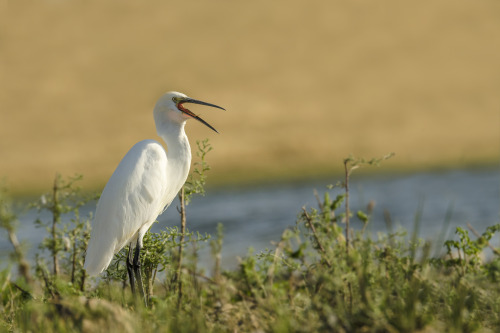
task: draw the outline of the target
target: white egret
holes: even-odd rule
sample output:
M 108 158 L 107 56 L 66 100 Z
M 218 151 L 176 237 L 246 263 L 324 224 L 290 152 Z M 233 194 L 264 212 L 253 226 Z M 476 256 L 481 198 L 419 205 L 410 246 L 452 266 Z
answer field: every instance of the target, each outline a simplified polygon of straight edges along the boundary
M 153 140 L 143 140 L 134 145 L 123 158 L 107 183 L 98 202 L 92 226 L 84 267 L 89 275 L 97 275 L 108 267 L 114 255 L 126 245 L 130 245 L 126 264 L 132 291 L 135 295 L 134 273 L 142 297 L 146 303 L 142 281 L 139 256 L 145 234 L 159 215 L 169 206 L 187 179 L 191 162 L 191 152 L 189 142 L 184 129 L 186 121 L 193 117 L 216 132 L 214 128 L 198 116 L 186 108 L 183 104 L 192 103 L 223 109 L 222 107 L 190 98 L 180 92 L 168 92 L 159 99 L 154 108 L 154 119 L 158 135 L 166 142 L 168 151 L 158 142 Z M 134 257 L 132 250 L 135 245 Z

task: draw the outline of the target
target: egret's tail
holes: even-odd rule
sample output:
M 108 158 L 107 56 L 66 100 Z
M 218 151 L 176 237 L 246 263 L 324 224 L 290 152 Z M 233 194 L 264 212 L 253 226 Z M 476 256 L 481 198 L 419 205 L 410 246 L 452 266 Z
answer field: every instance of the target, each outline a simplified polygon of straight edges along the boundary
M 91 236 L 85 259 L 84 268 L 90 276 L 94 276 L 99 274 L 105 270 L 109 265 L 114 255 L 114 246 L 108 246 L 104 249 L 102 245 L 97 247 Z

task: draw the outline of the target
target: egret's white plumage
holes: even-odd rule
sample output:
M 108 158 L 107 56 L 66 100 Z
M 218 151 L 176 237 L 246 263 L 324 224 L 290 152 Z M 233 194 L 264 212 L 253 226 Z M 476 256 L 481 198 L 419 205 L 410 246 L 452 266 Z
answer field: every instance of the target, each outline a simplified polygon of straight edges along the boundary
M 141 248 L 144 235 L 156 219 L 173 200 L 187 179 L 191 161 L 191 154 L 190 147 L 184 128 L 187 119 L 194 118 L 200 121 L 209 127 L 216 130 L 193 113 L 183 107 L 183 103 L 195 103 L 221 108 L 214 105 L 192 99 L 183 94 L 176 92 L 169 92 L 162 96 L 158 101 L 154 109 L 154 116 L 157 133 L 167 143 L 168 152 L 159 142 L 152 140 L 140 141 L 131 148 L 121 161 L 106 185 L 99 200 L 94 218 L 84 266 L 89 275 L 97 275 L 107 268 L 115 254 L 127 244 L 136 245 Z

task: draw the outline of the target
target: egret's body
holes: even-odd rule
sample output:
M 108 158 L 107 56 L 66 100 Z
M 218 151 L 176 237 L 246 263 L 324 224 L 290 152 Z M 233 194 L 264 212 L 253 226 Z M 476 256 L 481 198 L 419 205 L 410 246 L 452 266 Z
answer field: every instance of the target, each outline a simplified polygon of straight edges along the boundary
M 161 97 L 154 108 L 154 116 L 157 133 L 167 143 L 168 152 L 159 142 L 152 140 L 140 141 L 132 147 L 119 164 L 104 189 L 98 203 L 92 228 L 84 266 L 89 275 L 97 275 L 106 269 L 110 263 L 114 255 L 126 245 L 136 246 L 136 258 L 132 261 L 131 250 L 127 264 L 132 290 L 134 290 L 134 279 L 131 272 L 132 265 L 139 266 L 138 257 L 144 235 L 156 219 L 168 206 L 173 200 L 187 179 L 191 162 L 191 152 L 189 142 L 184 130 L 186 119 L 195 118 L 214 130 L 216 130 L 190 111 L 183 107 L 182 103 L 195 103 L 221 108 L 215 105 L 191 99 L 183 94 L 175 92 L 170 92 Z M 141 271 L 135 267 L 137 274 Z M 142 291 L 142 281 L 139 286 Z

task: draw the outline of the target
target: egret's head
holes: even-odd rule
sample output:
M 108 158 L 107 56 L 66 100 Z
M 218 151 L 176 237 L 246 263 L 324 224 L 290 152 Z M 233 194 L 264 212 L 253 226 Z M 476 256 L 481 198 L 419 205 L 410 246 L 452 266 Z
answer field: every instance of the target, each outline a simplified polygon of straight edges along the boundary
M 216 129 L 214 128 L 201 118 L 188 109 L 187 109 L 185 104 L 191 103 L 209 106 L 225 110 L 225 109 L 219 106 L 190 98 L 184 94 L 177 92 L 168 92 L 160 98 L 156 104 L 154 112 L 155 118 L 155 122 L 164 121 L 166 118 L 169 121 L 181 124 L 188 119 L 193 118 L 199 121 L 218 133 Z

